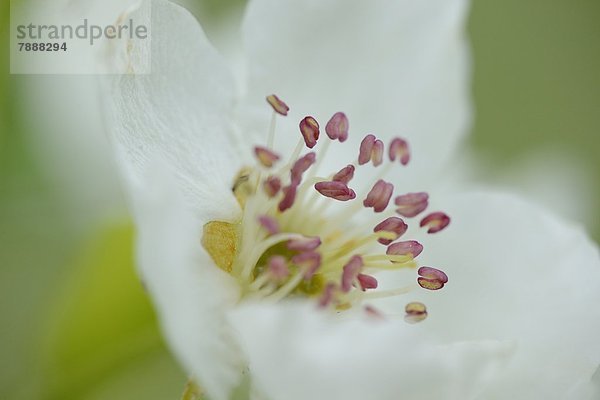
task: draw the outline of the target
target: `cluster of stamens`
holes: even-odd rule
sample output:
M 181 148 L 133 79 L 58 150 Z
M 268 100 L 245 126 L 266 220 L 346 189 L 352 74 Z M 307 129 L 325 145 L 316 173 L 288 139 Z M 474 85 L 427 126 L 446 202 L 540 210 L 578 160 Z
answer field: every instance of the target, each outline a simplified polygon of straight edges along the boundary
M 287 116 L 289 107 L 274 94 L 266 98 L 274 111 L 267 145 L 253 148 L 257 165 L 240 173 L 233 188 L 235 195 L 243 209 L 243 216 L 239 224 L 232 225 L 235 232 L 231 245 L 234 253 L 227 270 L 240 281 L 245 296 L 277 301 L 286 297 L 303 295 L 316 298 L 320 307 L 342 310 L 370 299 L 401 295 L 419 287 L 429 290 L 440 290 L 448 281 L 446 274 L 439 269 L 423 266 L 418 269 L 416 283 L 391 290 L 378 290 L 378 282 L 374 274 L 379 271 L 397 270 L 417 267 L 415 259 L 423 252 L 423 246 L 415 240 L 400 240 L 409 228 L 404 219 L 416 217 L 427 209 L 429 197 L 425 192 L 401 194 L 394 198 L 394 185 L 383 178 L 396 163 L 406 167 L 410 160 L 409 146 L 406 140 L 395 137 L 389 144 L 386 158 L 384 143 L 371 134 L 366 135 L 360 145 L 357 160 L 326 176 L 317 176 L 321 159 L 325 158 L 330 142 L 343 142 L 348 138 L 349 122 L 344 112 L 334 113 L 324 129 L 329 140 L 315 152 L 311 151 L 301 155 L 303 148 L 313 149 L 317 145 L 320 134 L 319 122 L 311 116 L 304 117 L 299 124 L 300 135 L 298 144 L 287 162 L 282 165 L 282 156 L 273 149 L 276 115 Z M 371 186 L 357 193 L 350 186 L 358 167 L 370 164 L 378 168 L 387 157 L 389 160 Z M 421 219 L 419 225 L 431 234 L 439 232 L 451 222 L 445 212 L 431 212 Z M 407 303 L 405 319 L 409 322 L 422 321 L 428 314 L 422 302 Z M 347 223 L 358 211 L 370 210 L 367 223 L 351 225 Z M 335 202 L 349 202 L 340 210 L 329 212 L 328 207 Z M 372 306 L 365 306 L 368 313 L 378 314 Z M 215 260 L 215 250 L 205 245 Z M 396 208 L 385 213 L 392 201 Z

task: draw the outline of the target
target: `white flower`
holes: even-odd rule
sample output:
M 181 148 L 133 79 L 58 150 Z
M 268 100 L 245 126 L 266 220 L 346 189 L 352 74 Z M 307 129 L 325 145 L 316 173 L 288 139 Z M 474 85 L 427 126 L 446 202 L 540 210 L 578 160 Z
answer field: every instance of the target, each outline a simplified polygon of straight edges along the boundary
M 207 41 L 195 20 L 182 8 L 157 0 L 152 7 L 152 75 L 122 76 L 108 100 L 118 158 L 128 186 L 139 234 L 137 247 L 140 272 L 156 305 L 168 342 L 187 371 L 196 379 L 212 400 L 226 399 L 245 377 L 255 399 L 521 399 L 586 398 L 594 395 L 594 374 L 600 361 L 598 290 L 600 263 L 597 250 L 580 230 L 517 198 L 497 193 L 457 190 L 442 180 L 469 121 L 466 51 L 462 31 L 467 4 L 458 0 L 293 1 L 259 0 L 250 3 L 243 25 L 247 65 L 237 85 L 225 63 Z M 417 238 L 425 247 L 418 264 L 442 268 L 451 279 L 440 292 L 418 288 L 411 256 L 387 255 L 376 239 L 393 240 L 405 230 L 397 219 L 387 223 L 384 234 L 373 235 L 373 226 L 396 212 L 372 213 L 388 204 L 387 182 L 394 182 L 396 195 L 428 189 L 431 204 L 423 216 L 442 207 L 453 222 L 444 232 L 428 235 L 409 218 L 411 229 L 398 240 Z M 311 184 L 331 180 L 334 173 L 355 160 L 362 137 L 372 131 L 405 162 L 405 142 L 389 140 L 399 133 L 410 141 L 412 158 L 410 168 L 385 160 L 386 167 L 354 164 L 357 176 L 346 185 L 348 176 L 341 173 L 336 182 L 317 185 L 321 197 Z M 297 187 L 301 166 L 292 167 L 300 155 L 291 153 L 302 132 L 311 147 L 316 135 L 315 119 L 321 122 L 315 165 L 302 175 L 302 185 Z M 343 143 L 329 140 L 323 129 L 331 116 L 343 109 L 350 121 L 350 137 Z M 287 117 L 277 116 L 274 143 L 271 149 L 269 110 L 263 97 L 275 91 L 292 107 Z M 380 143 L 369 137 L 363 140 L 359 160 L 379 164 Z M 448 280 L 441 271 L 419 270 L 421 286 L 438 289 Z M 276 182 L 262 186 L 271 173 L 280 178 L 287 192 L 299 189 L 293 206 L 279 193 Z M 447 225 L 446 214 L 433 213 L 425 222 L 434 231 Z M 376 274 L 380 288 L 363 292 L 355 286 L 373 287 L 370 267 L 389 270 Z M 264 255 L 268 242 L 283 232 L 291 235 Z M 133 47 L 130 54 L 133 70 L 138 55 L 150 49 Z M 417 325 L 404 322 L 406 303 L 409 321 L 423 319 L 425 303 L 429 317 Z M 319 277 L 302 284 L 304 274 L 314 266 Z M 384 180 L 369 197 L 365 195 L 380 176 Z M 415 195 L 417 209 L 425 200 Z M 366 247 L 354 246 L 365 238 Z

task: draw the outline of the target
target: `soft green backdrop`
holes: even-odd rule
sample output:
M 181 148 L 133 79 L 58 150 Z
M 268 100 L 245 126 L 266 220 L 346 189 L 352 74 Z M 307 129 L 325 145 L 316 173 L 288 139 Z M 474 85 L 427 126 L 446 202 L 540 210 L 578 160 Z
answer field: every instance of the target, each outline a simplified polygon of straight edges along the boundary
M 186 379 L 166 350 L 158 332 L 154 315 L 133 270 L 131 242 L 133 234 L 128 222 L 104 224 L 82 232 L 58 193 L 46 177 L 28 145 L 25 120 L 36 117 L 16 111 L 23 78 L 8 75 L 8 0 L 1 0 L 0 29 L 1 43 L 0 96 L 0 399 L 178 399 Z M 576 159 L 590 176 L 593 196 L 590 200 L 596 208 L 600 197 L 600 45 L 600 3 L 596 0 L 475 0 L 469 27 L 474 53 L 474 95 L 476 110 L 474 133 L 469 143 L 492 171 L 504 171 L 546 148 Z M 231 2 L 212 0 L 205 1 L 202 13 L 199 0 L 195 11 L 207 22 L 215 21 Z M 600 221 L 590 218 L 585 221 L 596 240 L 600 239 Z M 581 193 L 570 193 L 576 206 Z

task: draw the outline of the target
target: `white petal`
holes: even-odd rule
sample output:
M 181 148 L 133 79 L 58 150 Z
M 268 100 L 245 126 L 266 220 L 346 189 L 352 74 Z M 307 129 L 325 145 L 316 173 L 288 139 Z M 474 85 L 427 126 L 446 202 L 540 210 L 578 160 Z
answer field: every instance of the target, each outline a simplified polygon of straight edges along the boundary
M 133 181 L 138 180 L 148 160 L 159 156 L 167 161 L 171 168 L 176 172 L 177 182 L 192 205 L 201 211 L 195 202 L 197 198 L 215 199 L 227 214 L 238 207 L 228 189 L 240 167 L 231 128 L 231 112 L 233 101 L 233 81 L 225 63 L 208 42 L 198 23 L 188 11 L 168 1 L 154 0 L 152 4 L 151 41 L 142 41 L 130 51 L 131 69 L 136 70 L 136 61 L 151 47 L 151 75 L 125 75 L 118 79 L 111 95 L 106 100 L 111 119 L 109 128 L 117 143 L 119 159 L 127 177 Z
M 194 377 L 211 398 L 221 400 L 228 398 L 232 388 L 238 384 L 243 367 L 224 318 L 225 310 L 233 306 L 239 295 L 237 286 L 230 276 L 218 269 L 200 244 L 202 227 L 209 220 L 233 220 L 240 211 L 230 189 L 232 181 L 240 166 L 238 153 L 231 135 L 231 112 L 233 101 L 232 79 L 223 61 L 209 44 L 195 19 L 185 10 L 168 1 L 152 1 L 151 51 L 152 71 L 150 75 L 122 76 L 117 80 L 110 98 L 105 99 L 111 116 L 109 128 L 116 144 L 119 163 L 127 182 L 139 234 L 137 248 L 140 272 L 156 306 L 167 341 L 186 371 Z M 136 70 L 135 62 L 148 48 L 134 47 L 130 54 L 131 67 Z
M 528 152 L 505 168 L 499 169 L 486 165 L 483 160 L 479 160 L 479 168 L 472 168 L 480 176 L 497 181 L 504 186 L 508 187 L 571 220 L 579 221 L 591 228 L 600 217 L 596 205 L 594 192 L 595 188 L 595 178 L 592 172 L 578 154 L 570 154 L 562 148 L 556 151 L 542 148 Z
M 267 127 L 264 96 L 273 92 L 279 95 L 291 108 L 290 117 L 280 120 L 280 143 L 296 142 L 287 138 L 298 136 L 298 122 L 305 115 L 314 115 L 324 128 L 327 121 L 337 110 L 346 112 L 350 122 L 350 138 L 346 147 L 350 153 L 346 162 L 351 162 L 358 150 L 358 142 L 369 131 L 384 138 L 400 135 L 409 139 L 415 154 L 414 163 L 421 176 L 433 171 L 450 156 L 469 126 L 468 65 L 467 49 L 463 34 L 467 0 L 378 0 L 366 2 L 358 0 L 338 0 L 332 1 L 254 0 L 249 3 L 243 30 L 248 62 L 248 94 L 250 102 L 255 102 L 263 121 L 254 125 L 262 136 Z
M 510 346 L 494 341 L 478 342 L 462 342 L 444 346 L 437 345 L 417 326 L 411 326 L 399 321 L 379 321 L 356 315 L 346 319 L 318 310 L 312 302 L 273 305 L 259 304 L 242 306 L 230 315 L 240 339 L 242 347 L 249 357 L 251 378 L 270 399 L 338 399 L 353 400 L 376 399 L 381 400 L 402 398 L 413 399 L 459 399 L 472 398 L 510 354 Z
M 582 382 L 588 382 L 600 363 L 600 343 L 597 339 L 600 331 L 600 311 L 597 306 L 600 301 L 600 260 L 597 248 L 579 227 L 575 227 L 535 206 L 512 196 L 488 193 L 466 193 L 446 199 L 445 209 L 453 218 L 451 225 L 445 231 L 432 236 L 425 244 L 425 251 L 420 257 L 421 263 L 443 269 L 449 276 L 449 282 L 445 288 L 437 292 L 418 291 L 409 300 L 420 300 L 428 304 L 429 318 L 422 323 L 431 332 L 446 340 L 507 340 L 516 342 L 518 350 L 507 374 L 500 376 L 485 398 L 529 399 L 534 398 L 571 398 L 567 394 Z
M 166 166 L 158 164 L 149 171 L 152 178 L 146 182 L 145 191 L 135 191 L 134 203 L 138 230 L 137 247 L 137 258 L 143 280 L 154 301 L 168 343 L 187 372 L 197 379 L 201 387 L 209 394 L 211 399 L 222 400 L 227 399 L 231 389 L 239 383 L 242 364 L 229 333 L 229 328 L 224 318 L 226 310 L 233 307 L 239 295 L 237 286 L 231 277 L 216 267 L 200 243 L 202 224 L 207 221 L 199 221 L 189 211 L 169 175 L 164 172 Z

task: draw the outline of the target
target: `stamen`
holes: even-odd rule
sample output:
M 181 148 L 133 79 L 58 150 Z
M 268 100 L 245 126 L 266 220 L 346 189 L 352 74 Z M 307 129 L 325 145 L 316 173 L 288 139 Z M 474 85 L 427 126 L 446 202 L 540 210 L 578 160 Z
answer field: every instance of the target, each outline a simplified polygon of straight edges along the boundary
M 263 188 L 267 195 L 271 198 L 275 197 L 281 188 L 281 179 L 275 176 L 269 176 L 263 183 Z
M 374 142 L 372 152 L 371 159 L 375 167 L 376 167 L 383 163 L 384 146 L 383 142 L 379 139 Z
M 384 146 L 382 141 L 378 140 L 374 135 L 368 133 L 362 141 L 360 146 L 359 153 L 358 161 L 359 165 L 363 165 L 369 163 L 367 162 L 372 161 L 374 166 L 378 166 L 382 163 L 383 159 Z
M 367 134 L 363 139 L 360 144 L 358 161 L 359 165 L 363 165 L 367 163 L 371 160 L 371 156 L 374 143 L 375 143 L 376 137 L 371 134 Z
M 271 235 L 272 235 L 276 234 L 280 232 L 279 224 L 278 224 L 277 220 L 272 217 L 265 215 L 261 215 L 263 216 L 259 216 L 258 220 L 261 226 Z
M 277 112 L 273 111 L 271 118 L 271 121 L 269 127 L 267 142 L 267 148 L 272 149 L 273 147 L 275 135 L 276 125 Z
M 406 241 L 394 243 L 387 248 L 386 253 L 388 255 L 396 255 L 409 256 L 415 258 L 419 256 L 423 250 L 423 246 L 419 242 L 412 240 Z
M 396 160 L 405 165 L 409 162 L 410 154 L 407 142 L 399 137 L 390 141 L 389 161 L 372 176 L 369 184 L 359 190 L 361 200 L 331 214 L 324 211 L 334 203 L 322 198 L 327 197 L 341 202 L 357 198 L 355 191 L 348 186 L 354 177 L 357 166 L 372 163 L 376 167 L 384 162 L 384 143 L 371 134 L 366 135 L 360 145 L 358 160 L 331 174 L 322 174 L 319 167 L 326 156 L 328 147 L 347 140 L 349 125 L 347 116 L 341 112 L 335 113 L 326 124 L 325 131 L 329 139 L 315 151 L 302 155 L 303 148 L 316 146 L 320 133 L 319 123 L 311 116 L 307 116 L 298 124 L 302 135 L 291 155 L 284 162 L 273 148 L 277 114 L 286 115 L 290 108 L 274 94 L 266 98 L 273 109 L 267 145 L 253 147 L 257 162 L 253 168 L 245 168 L 236 178 L 232 190 L 243 211 L 242 221 L 231 224 L 212 221 L 204 227 L 202 243 L 218 265 L 242 282 L 242 294 L 276 302 L 288 296 L 304 295 L 317 298 L 321 307 L 332 306 L 341 311 L 367 300 L 402 295 L 420 287 L 431 290 L 441 289 L 449 280 L 445 273 L 432 267 L 420 267 L 417 280 L 408 286 L 385 290 L 378 289 L 378 280 L 371 274 L 377 271 L 395 271 L 418 267 L 415 259 L 423 250 L 423 245 L 413 240 L 397 242 L 409 229 L 404 219 L 417 216 L 428 207 L 428 196 L 426 192 L 410 193 L 395 197 L 397 215 L 391 210 L 385 214 L 370 214 L 370 218 L 354 225 L 349 222 L 362 207 L 372 208 L 375 213 L 383 213 L 387 208 L 394 193 L 394 185 L 384 179 Z M 428 226 L 428 233 L 435 233 L 449 225 L 450 218 L 442 212 L 433 212 L 420 221 L 421 227 Z M 420 320 L 428 314 L 421 303 L 412 303 L 406 306 L 407 319 Z M 225 226 L 213 232 L 206 227 Z M 376 242 L 387 246 L 385 254 Z M 278 161 L 282 164 L 269 171 Z M 381 314 L 367 307 L 374 314 Z
M 256 146 L 254 149 L 255 154 L 260 163 L 264 166 L 268 168 L 272 167 L 274 163 L 280 159 L 278 155 L 269 149 L 261 146 Z
M 310 152 L 305 155 L 296 161 L 291 169 L 291 180 L 293 184 L 298 185 L 300 184 L 303 174 L 315 163 L 316 159 L 316 155 L 314 152 Z
M 330 139 L 334 140 L 338 139 L 340 142 L 344 142 L 348 137 L 348 133 L 349 125 L 348 120 L 346 116 L 343 112 L 336 112 L 331 118 L 326 125 L 326 133 Z
M 407 141 L 401 138 L 394 138 L 390 144 L 389 153 L 389 157 L 392 162 L 398 157 L 402 165 L 407 165 L 410 160 L 410 153 L 408 143 Z
M 446 274 L 442 271 L 435 268 L 423 266 L 417 271 L 420 276 L 417 280 L 418 283 L 422 288 L 430 290 L 438 290 L 444 287 L 444 285 L 448 282 L 448 278 Z
M 281 115 L 286 116 L 287 116 L 289 109 L 289 107 L 280 99 L 275 95 L 273 94 L 266 97 L 267 102 L 271 105 L 274 111 Z
M 428 313 L 426 307 L 423 303 L 417 302 L 410 302 L 405 307 L 406 316 L 405 314 L 405 322 L 413 324 L 422 321 L 427 318 Z
M 404 256 L 389 256 L 390 258 L 385 262 L 368 262 L 365 266 L 372 270 L 380 270 L 395 271 L 401 269 L 412 269 L 416 268 L 416 263 L 412 259 L 406 258 L 401 259 Z
M 363 205 L 368 208 L 373 207 L 375 212 L 380 212 L 384 211 L 387 207 L 389 203 L 391 197 L 393 193 L 394 186 L 390 183 L 385 182 L 385 181 L 381 179 L 376 182 L 371 190 L 368 194 L 366 199 L 363 201 Z
M 319 247 L 322 243 L 320 237 L 303 237 L 301 238 L 293 239 L 287 242 L 287 247 L 289 250 L 307 252 L 314 250 Z
M 371 317 L 379 319 L 384 319 L 384 318 L 380 311 L 377 310 L 377 309 L 370 305 L 366 305 L 364 308 L 365 313 Z
M 362 291 L 365 291 L 369 289 L 376 289 L 378 286 L 378 282 L 376 278 L 372 276 L 364 274 L 359 274 L 357 277 L 360 286 Z
M 370 265 L 374 264 L 374 262 L 379 261 L 390 261 L 393 263 L 397 263 L 407 265 L 413 265 L 412 261 L 413 259 L 408 256 L 402 255 L 386 255 L 381 254 L 377 255 L 368 255 L 364 257 L 364 260 Z M 391 267 L 394 269 L 397 269 L 396 265 Z M 385 267 L 389 267 L 388 263 Z
M 304 142 L 303 138 L 299 138 L 295 148 L 289 159 L 288 163 L 283 167 L 281 168 L 280 172 L 285 172 L 285 171 L 290 169 L 292 166 L 297 160 L 301 152 L 304 147 Z
M 391 297 L 406 294 L 414 290 L 418 286 L 414 285 L 408 285 L 410 286 L 401 287 L 394 289 L 373 291 L 362 295 L 363 299 L 375 299 Z
M 282 256 L 277 255 L 270 258 L 268 262 L 268 267 L 269 273 L 274 280 L 278 281 L 282 281 L 286 279 L 289 275 L 289 270 L 286 259 Z
M 347 185 L 354 175 L 355 169 L 354 165 L 349 164 L 334 175 L 332 179 L 334 181 L 341 182 Z
M 424 192 L 419 192 L 417 193 L 409 193 L 399 196 L 395 198 L 395 203 L 398 207 L 396 210 L 397 213 L 403 216 L 408 218 L 416 216 L 426 209 L 428 205 L 428 194 Z
M 303 274 L 304 280 L 309 281 L 314 275 L 321 265 L 321 255 L 317 252 L 309 251 L 296 255 L 291 259 L 292 263 L 299 267 Z
M 365 246 L 370 244 L 379 238 L 390 239 L 396 235 L 392 232 L 380 231 L 382 232 L 376 232 L 357 240 L 346 242 L 342 245 L 338 247 L 333 245 L 338 242 L 332 241 L 330 245 L 333 247 L 331 254 L 326 257 L 326 261 L 336 260 L 341 257 L 350 252 L 355 251 Z
M 297 185 L 292 183 L 282 189 L 284 196 L 278 205 L 279 212 L 283 212 L 289 209 L 293 206 L 296 197 L 297 191 Z
M 302 274 L 297 274 L 291 278 L 283 285 L 276 291 L 268 296 L 266 300 L 270 300 L 276 302 L 282 299 L 289 294 L 301 283 L 302 279 Z
M 429 228 L 426 232 L 430 234 L 436 233 L 442 230 L 448 226 L 450 222 L 450 217 L 446 214 L 442 212 L 433 212 L 422 219 L 420 223 L 420 227 L 428 226 Z
M 316 145 L 320 134 L 319 129 L 319 124 L 314 118 L 310 116 L 306 116 L 305 118 L 300 121 L 299 127 L 307 147 L 312 149 Z
M 332 142 L 333 141 L 327 140 L 326 140 L 322 146 L 318 149 L 318 155 L 317 160 L 309 176 L 310 178 L 314 178 L 316 174 L 316 172 L 320 170 L 320 167 L 323 161 L 326 157 L 328 150 Z
M 319 301 L 319 306 L 320 308 L 324 308 L 331 304 L 333 301 L 336 290 L 337 290 L 337 286 L 333 283 L 328 283 L 325 288 L 321 297 Z
M 342 292 L 346 293 L 350 291 L 354 282 L 357 278 L 364 264 L 361 256 L 357 255 L 354 255 L 343 268 L 343 271 L 341 285 Z
M 374 232 L 386 231 L 394 234 L 393 239 L 381 238 L 378 239 L 378 242 L 385 245 L 388 245 L 403 235 L 408 229 L 408 225 L 401 219 L 397 217 L 389 217 L 374 227 Z
M 342 182 L 332 181 L 324 181 L 322 182 L 318 182 L 313 186 L 320 194 L 326 197 L 332 198 L 339 201 L 346 201 L 354 199 L 356 196 L 355 192 Z

